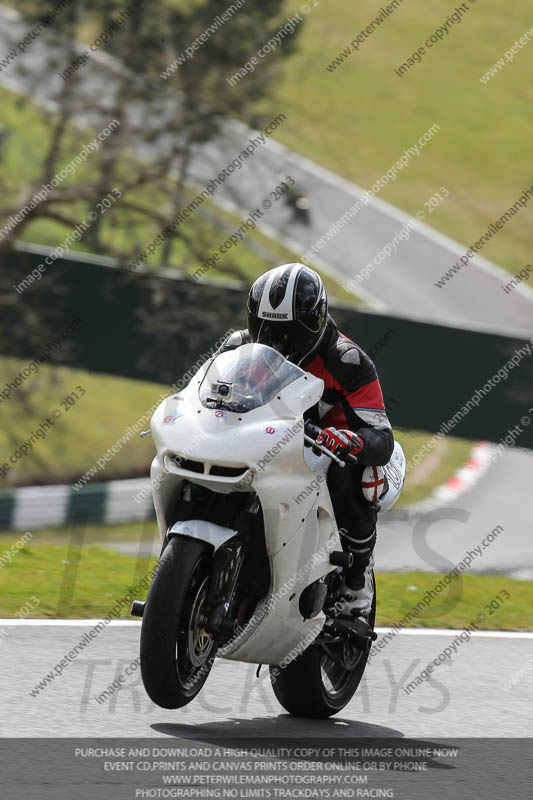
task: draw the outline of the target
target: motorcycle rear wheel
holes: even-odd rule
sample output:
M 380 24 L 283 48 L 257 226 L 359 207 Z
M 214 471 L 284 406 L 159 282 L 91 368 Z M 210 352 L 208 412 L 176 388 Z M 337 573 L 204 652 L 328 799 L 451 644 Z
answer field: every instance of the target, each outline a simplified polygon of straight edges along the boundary
M 299 656 L 286 666 L 270 667 L 270 674 L 273 690 L 280 704 L 292 715 L 310 718 L 326 718 L 335 714 L 342 710 L 354 696 L 363 676 L 369 653 L 361 651 L 356 663 L 348 669 L 334 661 L 319 644 L 312 644 Z M 372 608 L 369 620 L 371 631 L 375 627 L 376 597 L 374 576 L 372 576 L 374 587 Z
M 210 672 L 216 651 L 216 643 L 206 629 L 205 607 L 210 579 L 211 547 L 205 543 L 183 537 L 177 536 L 171 539 L 162 554 L 150 586 L 144 610 L 141 629 L 140 664 L 143 683 L 146 691 L 154 703 L 164 708 L 178 708 L 190 703 L 202 688 Z

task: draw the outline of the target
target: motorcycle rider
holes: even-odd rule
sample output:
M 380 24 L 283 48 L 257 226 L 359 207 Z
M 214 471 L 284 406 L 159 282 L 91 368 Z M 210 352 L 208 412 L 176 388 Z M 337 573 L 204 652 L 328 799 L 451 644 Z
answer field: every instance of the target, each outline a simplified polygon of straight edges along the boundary
M 251 341 L 271 346 L 292 362 L 324 381 L 322 400 L 306 413 L 305 418 L 324 429 L 316 441 L 336 454 L 357 456 L 358 464 L 347 462 L 345 469 L 332 462 L 328 472 L 327 482 L 343 547 L 354 554 L 354 565 L 346 571 L 338 607 L 342 617 L 369 616 L 373 594 L 372 578 L 373 552 L 376 540 L 376 521 L 381 499 L 387 491 L 387 481 L 382 467 L 390 460 L 394 447 L 394 438 L 386 412 L 380 385 L 374 364 L 361 348 L 338 330 L 336 323 L 328 313 L 328 299 L 322 280 L 314 270 L 300 263 L 289 263 L 270 269 L 254 282 L 249 293 L 247 306 L 248 329 L 231 333 L 218 352 L 229 350 Z

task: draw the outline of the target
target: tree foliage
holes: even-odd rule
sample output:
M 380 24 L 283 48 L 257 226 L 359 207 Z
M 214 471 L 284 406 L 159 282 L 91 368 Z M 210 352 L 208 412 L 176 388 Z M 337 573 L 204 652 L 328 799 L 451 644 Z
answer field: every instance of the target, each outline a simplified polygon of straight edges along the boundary
M 225 119 L 232 116 L 249 123 L 259 123 L 254 108 L 267 91 L 295 37 L 289 35 L 247 79 L 232 87 L 226 81 L 265 43 L 286 19 L 283 0 L 249 0 L 185 59 L 166 79 L 161 75 L 230 6 L 213 0 L 190 2 L 176 0 L 66 0 L 36 40 L 8 66 L 9 74 L 23 85 L 27 103 L 46 96 L 41 112 L 46 117 L 48 134 L 39 144 L 35 173 L 27 180 L 5 175 L 0 179 L 0 219 L 12 217 L 24 207 L 26 211 L 0 243 L 0 248 L 10 248 L 28 224 L 39 218 L 54 220 L 73 230 L 89 209 L 115 189 L 121 194 L 120 200 L 81 233 L 82 240 L 96 252 L 115 255 L 125 262 L 134 256 L 142 244 L 135 230 L 147 222 L 163 229 L 186 198 L 192 148 L 217 136 Z M 28 209 L 43 184 L 48 184 L 90 138 L 114 120 L 121 123 L 91 156 L 89 165 L 80 168 Z M 25 24 L 17 30 L 30 29 L 51 9 L 50 0 L 20 0 L 17 6 Z M 184 225 L 172 233 L 201 257 L 200 246 Z M 127 233 L 119 239 L 105 235 L 112 227 Z M 164 257 L 168 256 L 170 243 L 160 250 Z

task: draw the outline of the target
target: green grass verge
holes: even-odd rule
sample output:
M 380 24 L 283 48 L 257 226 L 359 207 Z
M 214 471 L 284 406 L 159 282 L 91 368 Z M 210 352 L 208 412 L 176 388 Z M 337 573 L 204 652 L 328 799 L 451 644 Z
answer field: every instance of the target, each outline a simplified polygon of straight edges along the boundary
M 65 545 L 37 544 L 29 541 L 0 572 L 0 617 L 15 617 L 18 611 L 24 607 L 30 597 L 34 596 L 40 601 L 31 617 L 56 618 L 100 618 L 106 616 L 117 602 L 146 576 L 155 563 L 155 559 L 129 557 L 94 545 L 77 550 Z M 128 601 L 119 616 L 123 618 L 130 618 Z M 148 589 L 143 588 L 134 596 L 144 600 Z M 9 537 L 12 544 L 16 537 Z
M 106 548 L 113 544 L 126 542 L 139 544 L 153 542 L 153 554 L 159 552 L 160 538 L 156 520 L 152 519 L 141 522 L 122 523 L 111 525 L 92 523 L 80 525 L 71 525 L 59 528 L 38 529 L 34 527 L 31 532 L 35 536 L 33 543 L 67 546 L 78 542 L 85 546 L 96 545 Z M 22 533 L 9 531 L 10 532 L 0 532 L 0 555 L 21 538 Z
M 428 607 L 407 622 L 407 627 L 430 627 L 462 629 L 474 622 L 482 630 L 507 630 L 520 631 L 533 630 L 533 581 L 517 580 L 497 575 L 483 575 L 463 574 L 434 598 Z M 425 593 L 435 587 L 443 576 L 435 573 L 415 572 L 397 572 L 393 573 L 377 573 L 376 580 L 378 602 L 377 611 L 377 625 L 391 625 L 398 622 L 421 601 Z M 491 608 L 490 603 L 499 595 L 505 599 L 506 593 L 510 596 L 499 603 L 499 608 Z M 485 613 L 485 619 L 479 621 L 476 616 Z
M 505 10 L 499 0 L 484 0 L 470 7 L 461 24 L 452 26 L 444 40 L 427 52 L 424 59 L 400 78 L 394 71 L 452 14 L 453 4 L 408 0 L 372 32 L 371 36 L 332 73 L 326 68 L 379 13 L 380 6 L 372 0 L 362 0 L 355 5 L 344 0 L 332 0 L 311 5 L 294 53 L 285 62 L 269 96 L 260 107 L 285 111 L 288 119 L 275 135 L 281 142 L 367 189 L 396 162 L 399 156 L 436 122 L 442 130 L 392 183 L 384 188 L 379 196 L 414 215 L 442 184 L 450 190 L 450 196 L 426 221 L 469 247 L 533 182 L 530 160 L 531 130 L 529 104 L 530 97 L 531 41 L 485 86 L 479 79 L 531 26 L 531 9 L 528 0 L 518 0 Z M 481 254 L 513 272 L 532 260 L 530 235 L 531 209 L 527 208 L 511 220 L 485 247 Z M 301 0 L 290 0 L 285 7 L 287 17 L 300 9 Z
M 32 616 L 55 618 L 100 618 L 106 615 L 120 599 L 146 576 L 156 559 L 134 558 L 90 544 L 80 550 L 72 549 L 67 545 L 45 543 L 36 537 L 14 555 L 12 561 L 0 570 L 0 617 L 14 617 L 33 595 L 40 601 Z M 531 612 L 533 605 L 533 582 L 515 580 L 498 576 L 462 575 L 450 588 L 438 595 L 431 605 L 416 617 L 415 625 L 422 627 L 445 627 L 462 629 L 473 621 L 479 612 L 486 612 L 486 619 L 478 624 L 481 629 L 516 630 L 531 630 L 533 626 Z M 434 587 L 441 576 L 431 573 L 410 572 L 406 573 L 377 573 L 378 606 L 377 625 L 389 625 L 397 622 L 420 601 L 426 591 Z M 503 589 L 511 596 L 492 614 L 485 608 Z M 2 554 L 14 544 L 18 537 L 11 535 L 1 537 Z M 124 607 L 120 616 L 129 619 L 129 602 Z M 144 599 L 147 591 L 144 587 L 135 596 Z

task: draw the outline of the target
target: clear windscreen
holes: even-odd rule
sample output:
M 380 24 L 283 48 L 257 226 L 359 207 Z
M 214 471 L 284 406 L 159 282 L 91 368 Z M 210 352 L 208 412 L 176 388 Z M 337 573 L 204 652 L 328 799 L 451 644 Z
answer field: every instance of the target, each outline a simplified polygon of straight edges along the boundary
M 287 386 L 306 374 L 302 369 L 288 361 L 274 349 L 265 345 L 251 343 L 221 354 L 215 358 L 209 367 L 199 387 L 199 395 L 202 405 L 211 408 L 221 408 L 231 412 L 244 413 L 268 404 Z

